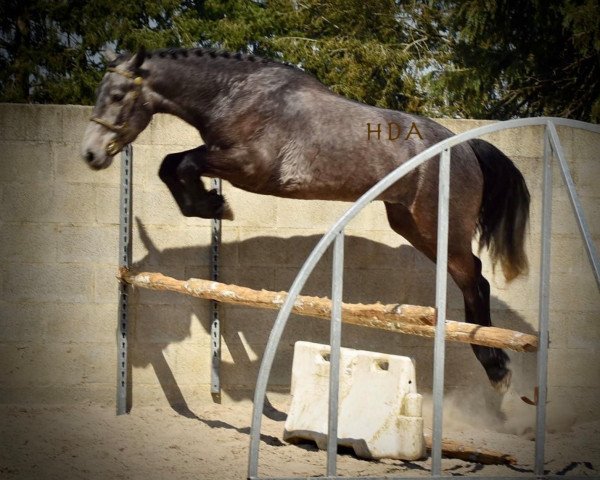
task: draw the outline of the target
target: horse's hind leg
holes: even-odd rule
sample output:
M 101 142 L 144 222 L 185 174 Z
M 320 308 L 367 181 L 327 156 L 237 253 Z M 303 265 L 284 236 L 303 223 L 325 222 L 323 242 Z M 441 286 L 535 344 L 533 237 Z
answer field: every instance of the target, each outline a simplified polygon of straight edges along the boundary
M 453 278 L 463 293 L 465 310 L 465 320 L 470 323 L 479 324 L 485 326 L 492 326 L 490 311 L 490 287 L 488 282 L 481 273 L 481 261 L 469 251 L 459 255 L 449 256 L 449 263 L 448 268 Z M 511 372 L 507 367 L 510 359 L 502 349 L 488 347 L 472 344 L 472 348 L 477 358 L 483 366 L 490 381 L 497 390 L 502 393 L 507 392 L 511 379 Z
M 489 283 L 481 274 L 481 261 L 471 253 L 471 240 L 473 229 L 461 222 L 454 222 L 450 232 L 448 256 L 448 271 L 463 294 L 465 309 L 465 320 L 470 323 L 491 326 L 490 312 L 490 292 Z M 404 237 L 415 247 L 435 262 L 437 247 L 437 220 L 426 216 L 420 217 L 417 225 L 412 213 L 405 206 L 386 203 L 387 216 L 392 229 Z M 506 391 L 510 383 L 511 373 L 507 366 L 509 359 L 502 349 L 471 345 L 477 358 L 483 366 L 490 381 L 495 388 L 502 392 Z
M 215 190 L 207 191 L 200 177 L 204 172 L 206 149 L 204 145 L 195 149 L 167 155 L 164 159 L 159 170 L 159 178 L 167 185 L 184 216 L 206 218 L 233 219 L 233 215 L 223 196 L 218 194 Z

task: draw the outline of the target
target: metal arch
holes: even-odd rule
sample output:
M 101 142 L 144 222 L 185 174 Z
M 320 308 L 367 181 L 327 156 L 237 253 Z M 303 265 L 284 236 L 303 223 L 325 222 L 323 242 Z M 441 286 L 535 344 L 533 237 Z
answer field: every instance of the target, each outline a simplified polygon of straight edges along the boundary
M 590 230 L 584 215 L 582 207 L 576 192 L 574 183 L 568 167 L 561 143 L 557 132 L 553 122 L 548 122 L 547 127 L 547 133 L 549 137 L 550 146 L 557 157 L 560 170 L 563 180 L 566 186 L 569 197 L 578 225 L 580 232 L 585 244 L 587 254 L 593 269 L 594 275 L 598 286 L 600 289 L 600 266 L 598 260 L 598 254 L 594 244 Z
M 454 136 L 428 148 L 386 176 L 356 201 L 322 238 L 305 262 L 293 283 L 271 331 L 260 367 L 255 390 L 250 439 L 248 470 L 248 478 L 258 478 L 258 469 L 262 410 L 266 396 L 268 380 L 277 348 L 295 301 L 312 271 L 327 249 L 349 222 L 356 217 L 361 210 L 402 177 L 429 159 L 461 143 L 483 135 L 507 129 L 531 126 L 546 126 L 550 129 L 555 125 L 565 126 L 600 133 L 600 126 L 578 121 L 552 117 L 531 118 L 510 120 L 476 128 Z M 547 344 L 539 348 L 545 352 L 537 357 L 545 364 L 537 368 L 547 369 Z M 433 451 L 441 458 L 440 434 L 434 436 Z M 598 270 L 598 255 L 588 250 L 588 255 L 595 272 Z M 538 420 L 545 421 L 545 404 L 542 408 L 538 403 Z M 540 312 L 540 327 L 543 322 L 547 325 L 547 313 Z M 441 419 L 441 406 L 438 401 L 434 415 Z M 441 290 L 440 275 L 436 275 L 436 293 Z M 566 183 L 571 196 L 577 198 L 572 184 Z M 546 388 L 546 375 L 538 375 L 543 384 L 539 389 Z M 543 473 L 543 458 L 537 458 L 538 451 L 536 448 L 536 466 L 541 464 Z M 436 364 L 434 368 L 440 368 L 440 357 L 443 361 L 443 355 L 438 355 L 435 360 Z M 541 289 L 548 292 L 548 285 L 542 285 Z M 585 230 L 579 222 L 581 231 L 585 236 Z M 579 221 L 578 211 L 575 202 L 576 215 Z M 540 414 L 540 407 L 544 413 Z M 543 424 L 540 428 L 546 428 Z

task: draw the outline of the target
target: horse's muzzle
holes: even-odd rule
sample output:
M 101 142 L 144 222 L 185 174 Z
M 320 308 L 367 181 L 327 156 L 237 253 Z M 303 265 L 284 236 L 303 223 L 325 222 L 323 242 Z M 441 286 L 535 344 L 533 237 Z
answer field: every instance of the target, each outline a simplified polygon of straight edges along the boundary
M 92 150 L 88 150 L 84 153 L 83 157 L 88 166 L 94 170 L 99 170 L 107 168 L 112 164 L 113 156 L 111 155 L 98 157 Z

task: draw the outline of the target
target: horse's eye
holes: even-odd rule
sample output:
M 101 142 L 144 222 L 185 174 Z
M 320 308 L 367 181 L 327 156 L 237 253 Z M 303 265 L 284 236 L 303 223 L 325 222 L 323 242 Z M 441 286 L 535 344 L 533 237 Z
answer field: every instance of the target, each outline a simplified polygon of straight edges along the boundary
M 122 93 L 116 93 L 111 95 L 111 100 L 114 102 L 119 102 L 124 99 L 124 94 Z

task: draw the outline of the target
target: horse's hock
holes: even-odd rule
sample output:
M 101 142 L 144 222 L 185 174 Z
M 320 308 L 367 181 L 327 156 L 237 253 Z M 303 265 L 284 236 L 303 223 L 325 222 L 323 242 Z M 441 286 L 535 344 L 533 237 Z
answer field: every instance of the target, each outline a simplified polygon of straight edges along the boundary
M 79 159 L 81 139 L 91 108 L 22 105 L 0 107 L 1 189 L 1 312 L 6 381 L 1 384 L 2 401 L 9 403 L 83 403 L 89 400 L 113 406 L 115 389 L 114 329 L 116 314 L 115 279 L 119 168 L 92 173 Z M 559 176 L 556 174 L 553 227 L 549 409 L 576 411 L 580 418 L 600 418 L 600 354 L 598 350 L 600 309 L 597 292 Z M 164 405 L 174 397 L 168 395 L 177 388 L 191 409 L 210 401 L 210 341 L 208 304 L 168 293 L 147 292 L 139 288 L 133 295 L 131 354 L 134 381 L 131 386 L 136 405 Z M 221 281 L 275 292 L 285 290 L 318 238 L 349 205 L 336 202 L 304 202 L 249 194 L 226 186 L 224 192 L 236 213 L 236 222 L 224 224 Z M 134 144 L 136 164 L 133 180 L 135 213 L 148 236 L 140 240 L 140 230 L 134 229 L 134 262 L 138 271 L 160 271 L 175 278 L 208 277 L 209 220 L 183 219 L 156 173 L 164 155 L 199 145 L 198 133 L 171 117 L 158 116 Z M 373 204 L 353 223 L 348 233 L 344 301 L 354 304 L 365 303 L 432 305 L 435 268 L 388 228 L 382 205 Z M 499 274 L 494 277 L 484 253 L 484 270 L 492 285 L 492 318 L 496 327 L 534 334 L 537 323 L 537 300 L 542 128 L 533 127 L 490 135 L 489 139 L 511 157 L 524 173 L 532 194 L 532 221 L 528 252 L 531 263 L 530 275 L 505 286 Z M 248 400 L 274 313 L 232 306 L 223 309 L 222 401 Z M 558 128 L 594 238 L 600 235 L 597 135 L 565 128 Z M 343 327 L 345 347 L 408 355 L 417 359 L 417 383 L 425 391 L 431 387 L 431 340 L 348 325 Z M 293 344 L 298 340 L 327 343 L 327 321 L 294 318 L 285 335 L 270 384 L 271 392 L 288 392 Z M 488 381 L 466 344 L 448 343 L 446 385 L 449 390 L 465 390 Z M 535 381 L 531 374 L 536 356 L 526 353 L 510 352 L 517 393 L 532 398 Z M 329 265 L 315 272 L 305 291 L 309 295 L 328 296 Z M 450 283 L 448 318 L 462 319 L 462 298 Z M 444 125 L 457 132 L 486 123 L 474 121 L 443 120 Z

